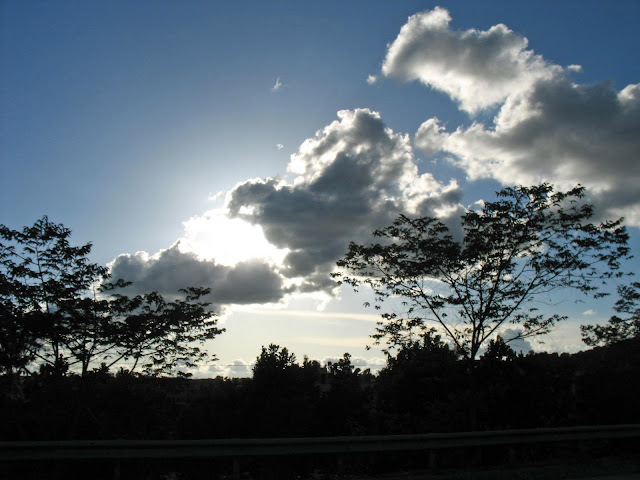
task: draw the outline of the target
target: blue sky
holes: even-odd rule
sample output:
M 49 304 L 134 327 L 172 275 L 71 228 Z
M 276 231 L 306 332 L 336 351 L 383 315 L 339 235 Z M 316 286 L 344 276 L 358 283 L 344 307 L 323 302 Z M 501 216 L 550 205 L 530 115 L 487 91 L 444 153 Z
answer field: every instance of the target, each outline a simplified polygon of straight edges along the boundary
M 547 180 L 560 186 L 583 182 L 604 214 L 626 216 L 632 229 L 632 247 L 637 253 L 640 221 L 640 146 L 640 90 L 628 86 L 640 82 L 639 31 L 640 3 L 634 1 L 350 2 L 63 1 L 59 2 L 5 0 L 0 3 L 0 160 L 1 223 L 18 228 L 44 215 L 71 228 L 77 243 L 94 242 L 92 259 L 104 265 L 119 257 L 113 268 L 134 278 L 140 287 L 171 288 L 174 281 L 197 278 L 215 287 L 227 331 L 210 345 L 223 366 L 238 362 L 240 372 L 270 342 L 279 343 L 298 354 L 320 359 L 348 352 L 374 364 L 382 355 L 363 348 L 375 324 L 374 312 L 361 308 L 363 299 L 345 290 L 330 298 L 326 280 L 329 267 L 349 239 L 357 240 L 396 211 L 370 210 L 368 216 L 357 212 L 368 199 L 346 196 L 345 175 L 329 174 L 336 158 L 367 145 L 372 189 L 393 196 L 395 208 L 413 208 L 409 198 L 429 198 L 442 215 L 491 195 L 503 185 Z M 609 303 L 568 304 L 561 306 L 574 315 L 573 326 L 563 326 L 544 348 L 567 350 L 581 348 L 575 325 L 609 317 Z M 397 192 L 378 177 L 391 157 L 412 180 Z M 319 178 L 339 203 L 313 204 L 311 182 Z M 286 283 L 295 277 L 299 287 L 296 294 Z M 335 156 L 323 159 L 321 149 Z

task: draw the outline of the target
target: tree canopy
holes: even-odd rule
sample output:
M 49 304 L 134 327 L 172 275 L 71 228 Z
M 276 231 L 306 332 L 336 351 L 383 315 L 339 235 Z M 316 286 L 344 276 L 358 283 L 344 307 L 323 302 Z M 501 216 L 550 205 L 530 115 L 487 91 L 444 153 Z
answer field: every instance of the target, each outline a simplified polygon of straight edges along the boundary
M 71 229 L 52 222 L 45 215 L 31 226 L 16 231 L 0 224 L 0 371 L 8 373 L 28 372 L 35 366 L 48 373 L 65 373 L 68 368 L 78 369 L 82 375 L 99 362 L 111 366 L 130 359 L 133 363 L 129 370 L 140 369 L 149 374 L 168 373 L 182 367 L 194 366 L 194 361 L 205 359 L 208 355 L 197 346 L 225 331 L 216 327 L 217 319 L 203 298 L 210 291 L 206 288 L 187 287 L 169 301 L 156 292 L 130 297 L 121 292 L 130 284 L 122 279 L 112 282 L 107 268 L 90 262 L 91 243 L 75 247 L 70 243 Z
M 583 340 L 588 346 L 608 345 L 633 338 L 640 337 L 640 282 L 633 282 L 629 285 L 623 285 L 618 288 L 618 293 L 619 297 L 615 305 L 615 311 L 625 316 L 613 315 L 605 325 L 585 325 L 581 326 Z
M 388 348 L 400 348 L 411 344 L 416 335 L 426 331 L 435 324 L 452 342 L 459 354 L 475 360 L 482 345 L 499 334 L 507 324 L 516 324 L 520 330 L 517 339 L 545 334 L 558 322 L 567 318 L 555 313 L 539 310 L 537 301 L 559 289 L 569 288 L 598 297 L 608 293 L 601 289 L 607 279 L 620 275 L 621 260 L 629 255 L 628 235 L 621 219 L 596 224 L 591 222 L 594 207 L 583 202 L 584 190 L 580 185 L 566 192 L 556 192 L 549 183 L 531 187 L 519 186 L 497 191 L 497 201 L 485 203 L 479 210 L 469 209 L 460 219 L 461 235 L 435 217 L 412 218 L 402 215 L 390 226 L 374 231 L 373 236 L 381 239 L 380 243 L 361 245 L 352 242 L 345 257 L 336 263 L 342 269 L 333 276 L 357 289 L 361 284 L 371 287 L 376 296 L 376 308 L 391 297 L 401 297 L 404 311 L 383 313 L 374 338 L 377 343 L 384 339 Z

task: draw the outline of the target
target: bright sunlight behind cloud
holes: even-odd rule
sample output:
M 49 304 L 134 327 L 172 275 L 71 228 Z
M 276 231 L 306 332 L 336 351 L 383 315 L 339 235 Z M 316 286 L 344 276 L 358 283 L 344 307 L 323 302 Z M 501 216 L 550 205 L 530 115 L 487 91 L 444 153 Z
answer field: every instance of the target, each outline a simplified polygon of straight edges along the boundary
M 200 216 L 195 216 L 184 222 L 184 236 L 180 241 L 180 251 L 185 252 L 194 252 L 199 258 L 210 261 L 214 260 L 220 264 L 231 266 L 255 258 L 260 258 L 276 264 L 281 264 L 289 249 L 278 248 L 267 241 L 260 226 L 251 224 L 238 218 L 229 218 L 224 208 L 218 208 L 210 211 Z

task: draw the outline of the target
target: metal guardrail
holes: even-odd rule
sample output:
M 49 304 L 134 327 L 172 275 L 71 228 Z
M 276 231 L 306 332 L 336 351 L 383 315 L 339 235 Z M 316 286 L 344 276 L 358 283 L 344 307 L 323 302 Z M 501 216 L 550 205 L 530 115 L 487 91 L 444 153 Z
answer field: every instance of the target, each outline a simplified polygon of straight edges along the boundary
M 168 459 L 189 459 L 200 458 L 329 454 L 369 453 L 395 451 L 427 450 L 464 447 L 476 447 L 573 441 L 633 438 L 640 438 L 640 424 L 623 425 L 594 426 L 452 433 L 371 436 L 299 438 L 230 439 L 216 440 L 161 440 L 155 441 L 137 440 L 11 442 L 0 442 L 0 462 L 18 462 L 44 460 L 83 460 Z

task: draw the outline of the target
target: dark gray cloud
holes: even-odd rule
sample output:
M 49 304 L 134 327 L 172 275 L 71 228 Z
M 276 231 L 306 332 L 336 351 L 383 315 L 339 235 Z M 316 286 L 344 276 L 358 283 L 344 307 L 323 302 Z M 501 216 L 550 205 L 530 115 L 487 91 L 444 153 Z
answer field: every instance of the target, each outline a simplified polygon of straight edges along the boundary
M 450 216 L 460 211 L 461 192 L 455 181 L 443 186 L 429 174 L 419 175 L 408 136 L 395 133 L 384 124 L 378 113 L 365 109 L 338 112 L 339 119 L 316 133 L 316 137 L 306 140 L 292 157 L 288 169 L 296 177 L 290 184 L 276 179 L 251 180 L 238 185 L 228 194 L 227 205 L 230 216 L 242 218 L 263 228 L 266 238 L 277 247 L 291 249 L 285 258 L 282 273 L 289 278 L 300 277 L 305 279 L 300 287 L 302 291 L 330 290 L 333 286 L 328 274 L 335 266 L 335 262 L 345 254 L 349 241 L 367 241 L 373 229 L 390 224 L 400 213 L 426 215 Z
M 179 289 L 191 286 L 212 288 L 212 293 L 210 299 L 215 305 L 265 303 L 276 302 L 282 299 L 287 292 L 283 285 L 282 279 L 272 266 L 259 259 L 240 262 L 233 266 L 220 265 L 212 261 L 204 261 L 197 258 L 193 253 L 180 251 L 178 242 L 171 247 L 151 257 L 141 252 L 134 255 L 123 254 L 117 257 L 110 265 L 111 273 L 114 279 L 122 278 L 134 283 L 126 290 L 133 294 L 154 291 L 167 295 L 176 295 Z

